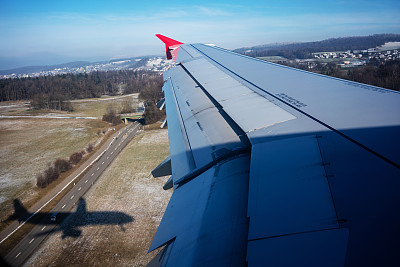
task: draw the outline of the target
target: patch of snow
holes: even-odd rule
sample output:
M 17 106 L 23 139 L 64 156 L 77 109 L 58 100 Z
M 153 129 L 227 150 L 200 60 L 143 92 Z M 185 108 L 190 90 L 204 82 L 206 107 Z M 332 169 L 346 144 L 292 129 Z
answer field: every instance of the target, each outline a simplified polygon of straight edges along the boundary
M 162 140 L 168 137 L 168 132 L 164 130 L 157 130 L 159 131 L 155 131 L 151 134 L 148 134 L 144 136 L 143 137 L 138 143 L 139 144 L 151 144 L 159 142 L 160 138 Z
M 391 50 L 400 48 L 400 42 L 388 42 L 383 45 L 378 47 L 377 46 L 377 50 Z

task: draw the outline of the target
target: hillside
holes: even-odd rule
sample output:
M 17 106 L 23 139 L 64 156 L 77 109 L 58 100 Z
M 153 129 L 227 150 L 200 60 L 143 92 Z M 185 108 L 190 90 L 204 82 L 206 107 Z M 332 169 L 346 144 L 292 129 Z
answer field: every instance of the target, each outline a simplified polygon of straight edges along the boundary
M 170 68 L 173 64 L 172 62 L 161 57 L 157 56 L 146 56 L 142 57 L 138 57 L 117 59 L 106 61 L 93 62 L 79 61 L 55 65 L 45 66 L 29 66 L 7 70 L 0 70 L 0 79 L 15 78 L 50 76 L 66 74 L 71 74 L 89 73 L 99 71 L 133 70 L 148 70 L 161 72 Z
M 366 36 L 334 38 L 320 41 L 284 44 L 275 44 L 263 45 L 252 47 L 245 47 L 234 50 L 234 52 L 245 54 L 254 57 L 277 56 L 281 56 L 290 59 L 298 58 L 299 59 L 311 58 L 313 53 L 317 52 L 334 51 L 360 50 L 364 50 L 381 46 L 388 42 L 400 42 L 400 34 L 374 34 L 376 35 Z

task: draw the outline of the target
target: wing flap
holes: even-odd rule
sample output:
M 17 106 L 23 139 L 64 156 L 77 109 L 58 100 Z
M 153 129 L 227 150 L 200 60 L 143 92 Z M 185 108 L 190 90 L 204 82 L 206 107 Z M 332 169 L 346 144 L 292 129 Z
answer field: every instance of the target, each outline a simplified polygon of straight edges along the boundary
M 248 186 L 247 178 L 248 176 L 249 156 L 243 156 L 234 158 L 211 168 L 184 185 L 175 189 L 149 250 L 150 251 L 162 246 L 173 240 L 173 244 L 168 261 L 169 266 L 201 266 L 218 263 L 225 266 L 241 266 L 245 265 L 248 222 L 246 217 Z
M 273 103 L 269 100 L 243 85 L 203 58 L 182 64 L 190 73 L 215 100 L 222 106 L 224 110 L 241 128 L 244 132 L 248 132 L 297 118 Z
M 172 175 L 171 163 L 171 159 L 172 158 L 168 157 L 160 164 L 151 172 L 154 178 L 155 177 L 159 177 L 163 176 Z
M 250 175 L 248 214 L 250 218 L 249 239 L 255 239 L 328 229 L 338 228 L 337 218 L 322 160 L 316 136 L 302 136 L 253 145 L 251 153 L 252 157 Z
M 167 80 L 164 91 L 166 95 L 167 102 L 166 105 L 169 129 L 171 129 L 169 135 L 171 146 L 171 160 L 174 183 L 182 177 L 189 173 L 196 168 L 198 169 L 213 162 L 217 157 L 216 153 L 222 149 L 235 150 L 245 147 L 240 138 L 221 112 L 214 104 L 206 94 L 188 74 L 183 69 L 178 67 L 169 72 L 164 75 Z M 173 171 L 182 164 L 185 164 L 185 168 L 181 167 L 179 171 Z M 172 97 L 172 101 L 167 99 Z M 181 155 L 178 157 L 173 155 Z
M 168 121 L 168 134 L 170 146 L 172 177 L 181 177 L 195 168 L 195 165 L 187 136 L 180 113 L 173 90 L 173 85 L 169 79 L 164 85 L 163 89 L 166 99 L 166 110 Z

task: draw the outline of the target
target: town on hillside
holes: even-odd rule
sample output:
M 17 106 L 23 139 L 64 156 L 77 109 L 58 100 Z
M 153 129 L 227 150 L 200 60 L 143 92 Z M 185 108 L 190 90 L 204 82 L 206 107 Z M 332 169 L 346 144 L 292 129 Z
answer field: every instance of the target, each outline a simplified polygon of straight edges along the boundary
M 88 73 L 98 71 L 107 71 L 130 70 L 140 70 L 153 71 L 162 73 L 174 66 L 174 62 L 170 60 L 167 60 L 160 56 L 161 57 L 144 57 L 123 59 L 90 63 L 86 63 L 66 64 L 50 66 L 34 67 L 21 68 L 8 71 L 0 71 L 0 79 L 17 78 L 24 78 L 46 76 L 53 76 L 65 74 L 73 74 Z

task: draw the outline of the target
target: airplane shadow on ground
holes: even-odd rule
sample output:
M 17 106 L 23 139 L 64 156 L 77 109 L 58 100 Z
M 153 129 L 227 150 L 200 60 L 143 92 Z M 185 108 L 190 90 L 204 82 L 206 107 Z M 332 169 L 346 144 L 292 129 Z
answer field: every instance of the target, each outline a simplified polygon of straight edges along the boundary
M 91 225 L 120 225 L 121 231 L 125 231 L 124 225 L 135 221 L 132 217 L 122 212 L 116 211 L 100 211 L 88 212 L 86 208 L 86 202 L 84 198 L 80 198 L 75 212 L 52 212 L 48 213 L 42 212 L 38 213 L 27 221 L 26 221 L 31 215 L 22 204 L 19 199 L 14 199 L 14 214 L 10 216 L 7 220 L 18 220 L 19 224 L 25 221 L 30 224 L 47 226 L 48 225 L 54 225 L 57 227 L 39 234 L 36 236 L 51 234 L 51 233 L 62 232 L 62 238 L 71 237 L 79 237 L 82 232 L 80 228 Z

